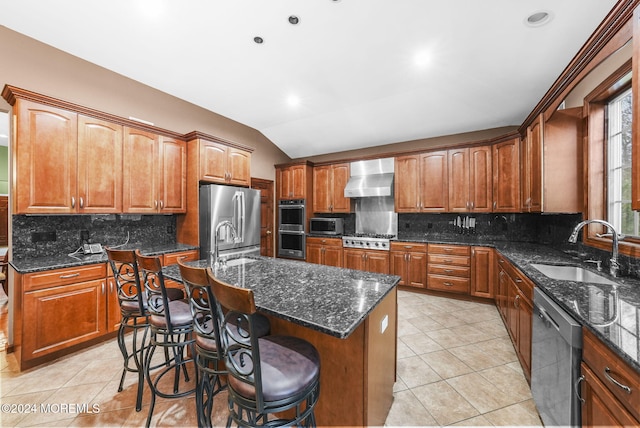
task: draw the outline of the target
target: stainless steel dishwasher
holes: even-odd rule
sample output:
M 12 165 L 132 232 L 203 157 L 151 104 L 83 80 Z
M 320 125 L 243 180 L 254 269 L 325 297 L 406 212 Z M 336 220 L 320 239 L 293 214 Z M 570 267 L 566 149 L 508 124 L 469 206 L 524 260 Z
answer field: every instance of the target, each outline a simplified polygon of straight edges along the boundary
M 534 287 L 534 312 L 532 326 L 532 341 L 531 386 L 533 397 L 540 415 L 545 426 L 581 426 L 581 409 L 580 402 L 576 393 L 576 382 L 580 375 L 580 364 L 582 349 L 582 333 L 581 326 L 565 311 L 556 304 L 540 288 Z

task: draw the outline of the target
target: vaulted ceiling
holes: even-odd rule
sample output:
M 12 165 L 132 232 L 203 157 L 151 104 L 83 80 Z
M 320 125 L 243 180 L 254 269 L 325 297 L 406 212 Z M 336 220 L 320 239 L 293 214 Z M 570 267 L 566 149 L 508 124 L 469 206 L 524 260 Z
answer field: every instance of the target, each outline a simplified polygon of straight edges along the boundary
M 615 0 L 192 0 L 188 1 L 148 0 L 77 1 L 69 0 L 1 0 L 0 24 L 74 55 L 259 130 L 292 158 L 297 158 L 411 140 L 506 126 L 519 126 L 614 5 Z M 530 15 L 549 14 L 541 23 L 528 23 Z

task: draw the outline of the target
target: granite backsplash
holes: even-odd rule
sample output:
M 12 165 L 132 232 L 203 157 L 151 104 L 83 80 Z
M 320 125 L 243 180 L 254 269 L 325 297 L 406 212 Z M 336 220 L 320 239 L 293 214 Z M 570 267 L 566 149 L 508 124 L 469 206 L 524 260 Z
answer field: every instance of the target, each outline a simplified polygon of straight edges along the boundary
M 176 243 L 176 220 L 174 215 L 147 215 L 114 214 L 110 215 L 52 215 L 46 216 L 12 215 L 12 243 L 13 259 L 20 259 L 38 257 L 47 257 L 71 253 L 79 249 L 84 242 L 95 243 L 111 246 L 127 243 L 148 246 Z M 83 242 L 83 232 L 88 235 L 88 240 Z

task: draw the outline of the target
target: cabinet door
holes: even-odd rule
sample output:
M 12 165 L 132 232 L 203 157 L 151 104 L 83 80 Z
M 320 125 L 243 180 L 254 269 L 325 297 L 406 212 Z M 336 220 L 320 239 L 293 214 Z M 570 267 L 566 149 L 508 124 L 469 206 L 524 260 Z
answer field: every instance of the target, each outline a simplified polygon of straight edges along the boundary
M 323 248 L 324 252 L 324 264 L 328 266 L 343 267 L 343 249 L 340 247 L 336 247 L 328 246 Z
M 469 185 L 469 148 L 461 148 L 459 149 L 452 149 L 448 151 L 448 199 L 449 211 L 454 212 L 466 212 L 470 210 Z
M 523 193 L 523 199 L 522 203 L 523 211 L 532 212 L 540 212 L 542 209 L 542 168 L 543 160 L 542 156 L 543 144 L 543 113 L 527 128 L 527 136 L 522 145 L 524 152 L 521 156 L 525 163 L 522 165 L 523 179 L 522 185 Z
M 295 165 L 291 167 L 291 177 L 290 190 L 291 198 L 296 199 L 304 199 L 307 197 L 306 192 L 306 165 Z
M 250 186 L 251 182 L 250 165 L 251 167 L 251 154 L 246 151 L 230 147 L 228 150 L 227 169 L 228 169 L 229 184 L 240 186 Z
M 395 211 L 399 213 L 408 212 L 418 212 L 420 208 L 420 158 L 417 154 L 412 156 L 403 156 L 395 158 L 395 177 L 394 181 L 395 207 Z
M 353 249 L 344 249 L 344 267 L 351 269 L 362 270 L 366 270 L 365 257 L 365 253 L 363 250 Z
M 533 307 L 524 297 L 520 292 L 517 303 L 518 315 L 518 352 L 525 376 L 530 380 L 531 366 L 531 355 L 532 333 L 532 327 Z
M 209 141 L 199 140 L 200 160 L 200 180 L 215 183 L 225 183 L 227 175 L 227 146 Z
M 426 288 L 427 280 L 427 257 L 426 253 L 414 252 L 410 252 L 408 255 L 407 277 L 408 277 L 407 285 L 419 288 Z
M 331 167 L 328 165 L 313 168 L 313 212 L 318 213 L 327 213 L 331 212 L 332 197 L 332 191 L 333 187 L 331 177 Z
M 118 330 L 122 319 L 115 281 L 112 276 L 107 278 L 107 299 L 106 306 L 107 319 L 106 332 L 109 332 Z M 109 268 L 108 272 L 112 274 L 110 267 Z
M 307 243 L 306 248 L 306 262 L 309 263 L 319 264 L 323 264 L 323 257 L 322 259 L 323 251 L 323 247 L 320 245 Z
M 478 147 L 473 147 L 469 149 L 469 190 L 470 210 L 474 212 L 491 212 L 493 199 L 493 182 L 492 159 L 492 148 L 489 146 L 482 146 Z
M 123 212 L 128 213 L 151 214 L 158 212 L 158 196 L 157 191 L 158 187 L 157 178 L 159 174 L 155 171 L 159 167 L 156 162 L 158 158 L 158 143 L 159 137 L 155 134 L 131 128 L 124 127 L 123 170 Z
M 366 252 L 366 269 L 368 272 L 372 272 L 385 274 L 389 274 L 390 267 L 389 266 L 389 252 L 383 251 L 376 251 L 372 252 Z
M 26 213 L 67 214 L 76 212 L 77 178 L 77 114 L 68 111 L 18 99 L 15 105 L 15 110 L 17 117 L 17 145 L 13 147 L 16 164 L 15 203 L 15 214 Z
M 29 321 L 23 324 L 23 360 L 41 357 L 100 336 L 106 332 L 106 280 L 102 279 L 64 286 L 48 288 L 36 291 L 25 293 L 23 303 L 24 319 Z
M 506 326 L 508 322 L 508 276 L 503 269 L 499 268 L 498 280 L 496 292 L 496 303 L 499 310 L 501 316 Z
M 80 115 L 78 119 L 78 152 L 77 175 L 78 197 L 77 204 L 79 213 L 122 213 L 122 126 L 108 122 Z
M 402 251 L 390 251 L 390 274 L 397 275 L 401 277 L 400 282 L 397 284 L 402 286 L 409 285 L 409 275 L 407 265 L 408 265 L 407 254 L 409 253 Z
M 448 156 L 447 151 L 439 151 L 424 153 L 420 159 L 420 180 L 419 184 L 420 192 L 420 206 L 422 212 L 447 212 L 449 207 L 448 204 L 449 195 L 448 190 Z
M 520 182 L 519 159 L 519 142 L 518 138 L 493 145 L 493 154 L 492 158 L 493 168 L 493 212 L 519 212 L 520 208 Z
M 607 389 L 597 377 L 588 365 L 583 362 L 581 365 L 581 373 L 585 380 L 581 383 L 582 389 L 580 395 L 584 401 L 582 405 L 582 427 L 588 427 L 602 426 L 611 427 L 623 427 L 638 426 L 640 422 L 633 417 Z
M 494 296 L 494 287 L 493 282 L 495 277 L 494 272 L 495 263 L 494 260 L 494 252 L 493 248 L 483 247 L 472 247 L 471 268 L 471 295 L 480 297 L 493 298 Z
M 186 158 L 186 142 L 177 140 L 166 137 L 160 137 L 159 150 L 159 167 L 157 171 L 159 175 L 158 206 L 161 213 L 182 213 L 186 212 L 186 169 L 187 165 Z
M 519 294 L 516 286 L 514 282 L 508 274 L 504 274 L 507 280 L 507 328 L 512 339 L 517 346 L 518 330 L 518 300 L 520 300 Z
M 352 211 L 351 206 L 351 198 L 344 197 L 344 191 L 350 175 L 350 167 L 348 163 L 340 164 L 332 165 L 332 213 L 348 213 Z

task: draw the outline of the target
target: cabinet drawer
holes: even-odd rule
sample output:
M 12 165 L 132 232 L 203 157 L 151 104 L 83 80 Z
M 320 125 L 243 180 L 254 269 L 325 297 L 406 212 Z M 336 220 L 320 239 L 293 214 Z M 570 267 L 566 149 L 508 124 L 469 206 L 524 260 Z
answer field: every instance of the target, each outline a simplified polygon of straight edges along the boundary
M 470 256 L 470 247 L 462 245 L 454 245 L 432 244 L 428 244 L 428 252 L 431 254 L 444 254 L 466 256 Z
M 423 252 L 427 253 L 427 244 L 414 243 L 408 242 L 399 242 L 391 242 L 390 249 L 392 251 L 398 251 Z
M 640 419 L 640 374 L 630 367 L 617 355 L 614 352 L 587 329 L 583 329 L 583 353 L 582 358 L 611 393 L 616 396 L 622 405 L 638 419 Z M 628 392 L 625 387 L 630 388 Z
M 164 254 L 163 259 L 163 266 L 166 266 L 177 263 L 178 260 L 189 261 L 195 261 L 199 259 L 199 250 L 192 250 L 190 251 L 178 252 L 174 253 Z
M 306 244 L 316 245 L 336 247 L 342 248 L 342 238 L 332 238 L 310 237 L 306 237 Z
M 470 256 L 444 255 L 437 254 L 433 254 L 429 253 L 428 258 L 428 264 L 448 265 L 455 266 L 464 266 L 466 267 L 470 266 Z
M 78 283 L 96 279 L 100 279 L 104 280 L 106 277 L 106 263 L 99 264 L 52 270 L 42 272 L 27 274 L 23 275 L 23 285 L 24 291 L 30 291 L 57 286 Z
M 452 266 L 436 265 L 428 264 L 428 273 L 433 274 L 445 276 L 452 276 L 466 278 L 470 278 L 470 268 L 461 266 Z
M 470 289 L 470 279 L 466 278 L 452 277 L 448 276 L 444 276 L 429 274 L 428 276 L 427 287 L 428 289 L 435 290 L 459 293 L 463 293 L 468 294 Z

